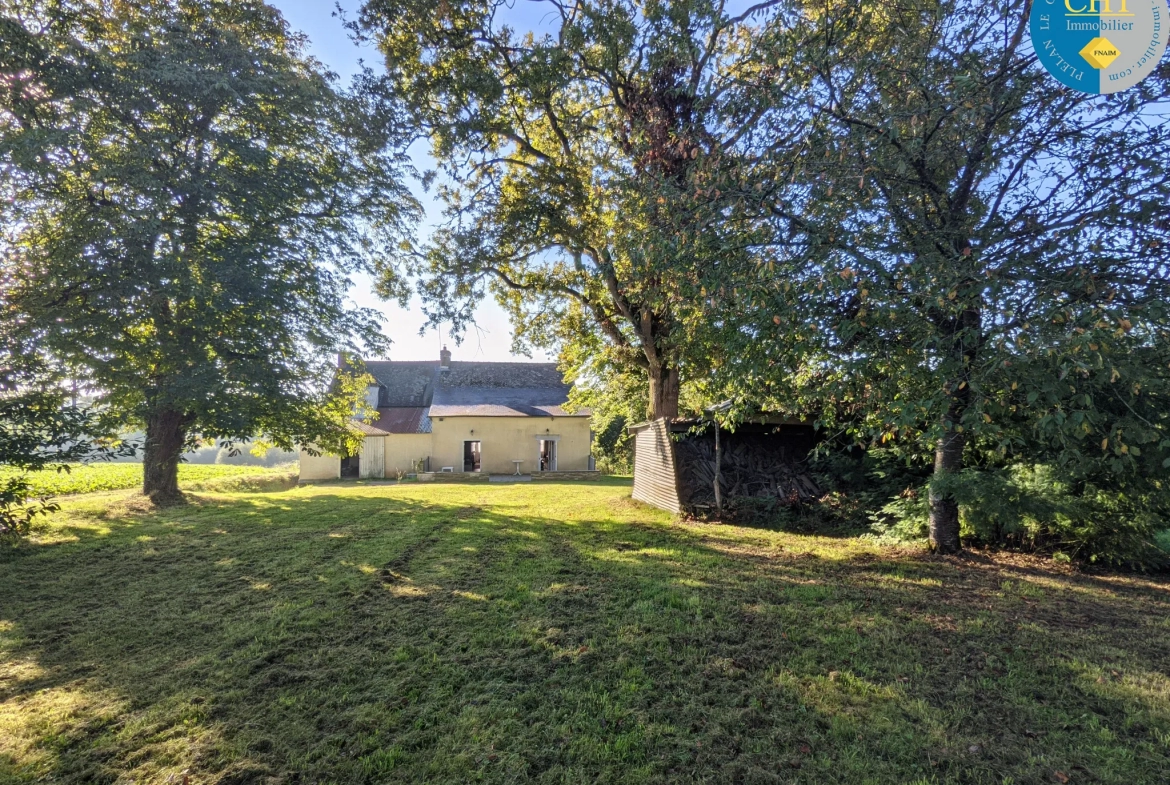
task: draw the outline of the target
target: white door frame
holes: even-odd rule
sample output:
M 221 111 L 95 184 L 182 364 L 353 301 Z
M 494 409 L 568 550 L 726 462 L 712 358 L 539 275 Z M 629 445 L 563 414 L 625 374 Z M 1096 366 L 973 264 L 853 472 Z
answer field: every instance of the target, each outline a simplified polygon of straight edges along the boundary
M 535 435 L 537 443 L 537 453 L 535 465 L 538 472 L 540 471 L 541 459 L 542 455 L 541 442 L 548 441 L 554 442 L 552 468 L 548 470 L 554 472 L 558 470 L 559 460 L 559 442 L 562 436 L 555 434 L 549 434 Z

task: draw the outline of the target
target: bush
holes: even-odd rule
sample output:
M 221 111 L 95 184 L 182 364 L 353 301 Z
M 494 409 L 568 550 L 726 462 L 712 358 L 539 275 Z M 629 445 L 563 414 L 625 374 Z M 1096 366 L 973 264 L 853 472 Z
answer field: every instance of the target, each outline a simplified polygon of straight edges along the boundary
M 620 414 L 609 419 L 597 432 L 594 443 L 594 453 L 597 469 L 604 474 L 630 474 L 633 470 L 633 440 L 627 429 L 627 419 Z
M 1062 554 L 1083 562 L 1140 569 L 1158 569 L 1170 566 L 1170 554 L 1159 544 L 1166 538 L 1162 499 L 1130 495 L 1119 489 L 1105 489 L 1087 482 L 1073 482 L 1050 464 L 1018 464 L 997 469 L 968 469 L 945 478 L 939 491 L 953 493 L 959 502 L 963 537 L 971 542 Z M 888 500 L 872 518 L 874 532 L 884 539 L 915 540 L 927 537 L 929 485 L 925 484 Z
M 23 536 L 28 533 L 30 526 L 35 517 L 59 510 L 59 506 L 44 499 L 33 499 L 34 490 L 26 475 L 18 475 L 0 479 L 0 540 Z

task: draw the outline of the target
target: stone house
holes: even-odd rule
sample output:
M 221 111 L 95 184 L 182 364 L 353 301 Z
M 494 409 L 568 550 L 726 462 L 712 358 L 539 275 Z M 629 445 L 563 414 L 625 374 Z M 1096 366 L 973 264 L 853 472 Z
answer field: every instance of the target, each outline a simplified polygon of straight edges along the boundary
M 351 456 L 313 456 L 302 450 L 300 456 L 301 480 L 321 480 L 345 477 L 379 478 L 420 471 L 497 474 L 592 471 L 590 412 L 582 409 L 570 414 L 563 408 L 571 389 L 553 363 L 510 362 L 454 362 L 445 346 L 438 361 L 366 361 L 366 370 L 377 380 L 368 390 L 368 403 L 379 412 L 375 422 L 357 424 L 366 435 L 361 453 Z

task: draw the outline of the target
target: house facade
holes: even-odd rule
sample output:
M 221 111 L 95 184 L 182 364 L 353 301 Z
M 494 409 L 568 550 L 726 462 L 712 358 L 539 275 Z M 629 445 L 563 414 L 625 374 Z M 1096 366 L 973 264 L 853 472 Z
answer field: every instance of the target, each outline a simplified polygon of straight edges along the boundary
M 368 403 L 379 412 L 376 421 L 357 425 L 366 434 L 361 452 L 354 456 L 313 456 L 302 450 L 300 456 L 301 480 L 324 480 L 344 477 L 383 478 L 420 470 L 438 472 L 504 474 L 592 470 L 590 412 L 582 409 L 571 414 L 563 409 L 571 389 L 553 363 L 453 362 L 445 346 L 438 361 L 369 361 L 364 364 L 376 381 L 368 390 Z

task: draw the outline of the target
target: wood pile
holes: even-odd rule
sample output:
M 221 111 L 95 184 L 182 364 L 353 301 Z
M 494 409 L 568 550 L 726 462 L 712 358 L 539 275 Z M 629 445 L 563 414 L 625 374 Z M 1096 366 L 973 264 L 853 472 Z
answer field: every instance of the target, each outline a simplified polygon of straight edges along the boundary
M 778 435 L 721 432 L 721 489 L 725 509 L 734 510 L 744 499 L 774 500 L 773 505 L 795 505 L 812 501 L 823 495 L 805 467 L 806 445 L 787 443 Z M 693 510 L 714 509 L 715 443 L 712 433 L 697 435 L 689 435 L 676 442 L 675 449 L 680 497 L 685 505 Z

